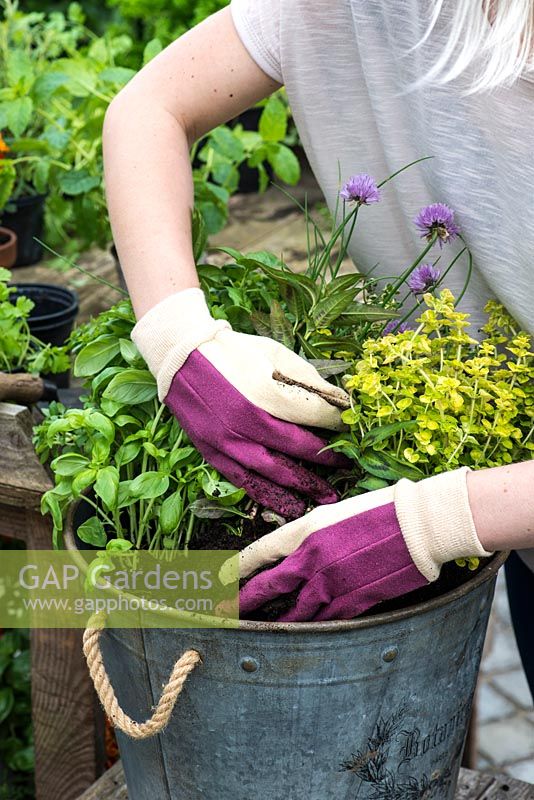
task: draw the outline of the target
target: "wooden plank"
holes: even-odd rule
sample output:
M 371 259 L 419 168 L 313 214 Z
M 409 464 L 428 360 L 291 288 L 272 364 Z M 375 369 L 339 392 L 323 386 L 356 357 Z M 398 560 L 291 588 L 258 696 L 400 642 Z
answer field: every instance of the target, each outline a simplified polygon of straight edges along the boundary
M 34 724 L 36 763 L 36 800 L 74 800 L 93 783 L 96 777 L 101 774 L 104 760 L 103 738 L 98 735 L 103 729 L 103 715 L 88 674 L 82 651 L 82 630 L 32 629 L 31 635 L 32 677 L 32 713 Z
M 74 800 L 101 774 L 104 760 L 103 733 L 103 715 L 91 682 L 82 652 L 81 631 L 32 629 L 31 634 L 32 691 L 32 712 L 36 757 L 36 800 Z M 29 549 L 52 549 L 51 519 L 40 514 L 40 496 L 53 485 L 49 476 L 38 460 L 32 444 L 33 419 L 28 409 L 20 405 L 0 403 L 0 446 L 2 454 L 0 461 L 0 535 L 25 542 Z
M 493 776 L 488 774 L 462 769 L 455 800 L 534 800 L 534 785 L 525 783 L 502 776 Z M 128 796 L 121 764 L 119 761 L 87 791 L 77 799 L 79 800 L 127 800 Z
M 27 542 L 29 532 L 33 517 L 31 515 L 37 513 L 35 509 L 25 509 L 24 504 L 25 496 L 21 494 L 20 505 L 6 505 L 0 502 L 0 536 L 7 539 L 13 539 Z M 48 541 L 51 548 L 51 532 Z
M 36 800 L 75 800 L 102 772 L 105 757 L 103 739 L 104 717 L 88 672 L 82 649 L 82 631 L 75 629 L 32 629 L 31 634 L 32 689 L 32 713 L 36 758 Z M 50 519 L 37 512 L 27 512 L 26 541 L 29 549 L 51 549 Z
M 462 769 L 457 789 L 456 800 L 534 800 L 534 785 L 513 779 L 505 775 L 493 775 Z
M 104 776 L 82 795 L 77 800 L 128 800 L 127 792 L 121 762 L 119 762 L 106 772 Z
M 492 784 L 480 795 L 480 800 L 504 800 L 504 798 L 511 798 L 514 800 L 534 800 L 534 784 L 527 784 L 513 780 L 509 780 L 507 776 L 494 777 Z
M 41 494 L 51 488 L 52 482 L 44 467 L 39 461 L 32 444 L 33 422 L 30 411 L 24 406 L 0 402 L 0 451 L 2 455 L 0 462 L 0 503 L 10 506 L 20 506 L 24 508 L 39 508 Z
M 455 800 L 474 800 L 479 798 L 481 793 L 487 789 L 491 784 L 493 780 L 492 776 L 488 774 L 466 769 L 462 769 L 460 773 Z

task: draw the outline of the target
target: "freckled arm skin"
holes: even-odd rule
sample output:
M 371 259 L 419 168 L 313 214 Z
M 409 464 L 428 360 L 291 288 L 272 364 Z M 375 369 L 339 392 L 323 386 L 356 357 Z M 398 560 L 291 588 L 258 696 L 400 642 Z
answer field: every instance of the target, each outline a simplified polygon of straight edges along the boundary
M 104 166 L 106 193 L 113 235 L 137 318 L 171 294 L 199 285 L 192 253 L 190 213 L 193 203 L 193 186 L 189 152 L 193 143 L 215 127 L 227 121 L 280 87 L 259 68 L 246 51 L 234 27 L 229 8 L 225 8 L 180 37 L 149 63 L 120 91 L 107 110 L 103 133 Z
M 489 551 L 500 550 L 534 548 L 534 460 L 515 464 L 472 472 L 468 474 L 467 482 L 470 505 L 478 536 L 484 548 Z

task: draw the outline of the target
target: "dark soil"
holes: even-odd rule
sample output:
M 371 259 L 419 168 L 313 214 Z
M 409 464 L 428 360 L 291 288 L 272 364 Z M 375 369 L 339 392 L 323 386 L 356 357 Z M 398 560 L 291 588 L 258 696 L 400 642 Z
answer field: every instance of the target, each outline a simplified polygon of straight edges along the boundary
M 194 544 L 195 549 L 202 550 L 217 549 L 242 550 L 248 545 L 275 529 L 277 525 L 263 520 L 259 512 L 253 520 L 243 520 L 242 531 L 239 536 L 225 527 L 221 520 L 214 520 L 207 524 L 198 539 Z M 291 594 L 281 596 L 266 604 L 260 609 L 256 610 L 250 618 L 257 620 L 274 621 L 285 612 L 290 610 L 296 602 L 298 591 Z M 253 576 L 240 580 L 241 589 Z M 276 566 L 271 564 L 266 570 Z
M 254 519 L 244 519 L 240 536 L 225 526 L 223 519 L 208 520 L 202 530 L 192 543 L 195 550 L 242 550 L 248 545 L 275 529 L 277 524 L 265 522 L 259 512 Z M 235 519 L 231 522 L 235 525 Z

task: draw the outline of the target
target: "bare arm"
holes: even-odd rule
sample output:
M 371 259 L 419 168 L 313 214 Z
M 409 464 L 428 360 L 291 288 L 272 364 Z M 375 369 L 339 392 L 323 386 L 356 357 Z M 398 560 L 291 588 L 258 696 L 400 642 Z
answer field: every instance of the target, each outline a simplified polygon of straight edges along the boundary
M 105 118 L 103 141 L 106 194 L 113 234 L 136 314 L 138 318 L 164 298 L 183 289 L 199 286 L 192 251 L 190 213 L 193 203 L 193 186 L 189 150 L 194 142 L 216 126 L 227 121 L 277 89 L 279 85 L 259 68 L 243 46 L 234 27 L 229 8 L 224 8 L 176 40 L 141 70 L 111 103 Z
M 510 465 L 477 471 L 469 473 L 467 481 L 470 505 L 478 536 L 485 550 L 501 550 L 534 548 L 534 460 Z

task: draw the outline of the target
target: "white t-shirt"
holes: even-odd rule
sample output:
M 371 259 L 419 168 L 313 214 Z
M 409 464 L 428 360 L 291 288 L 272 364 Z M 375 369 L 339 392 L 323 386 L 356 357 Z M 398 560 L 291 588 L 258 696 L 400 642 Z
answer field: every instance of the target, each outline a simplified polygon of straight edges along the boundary
M 361 209 L 349 254 L 363 273 L 379 262 L 376 275 L 398 275 L 422 250 L 422 242 L 412 220 L 421 207 L 438 201 L 453 208 L 463 236 L 474 256 L 474 272 L 460 308 L 470 312 L 476 329 L 485 321 L 483 308 L 488 297 L 498 297 L 522 327 L 534 335 L 534 82 L 522 78 L 512 87 L 466 97 L 463 91 L 471 75 L 441 87 L 430 86 L 406 92 L 428 69 L 442 49 L 449 23 L 446 12 L 425 44 L 409 52 L 422 38 L 429 20 L 429 0 L 231 0 L 231 10 L 238 35 L 256 63 L 271 77 L 284 84 L 299 134 L 313 170 L 333 213 L 339 187 L 338 160 L 342 182 L 357 173 L 367 172 L 380 181 L 408 163 L 425 156 L 434 157 L 406 171 L 385 186 L 381 203 Z M 466 265 L 455 266 L 445 284 L 457 295 L 464 285 Z M 443 248 L 440 265 L 445 265 L 460 246 L 457 242 Z M 534 551 L 528 551 L 528 561 L 534 569 Z

